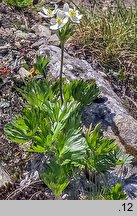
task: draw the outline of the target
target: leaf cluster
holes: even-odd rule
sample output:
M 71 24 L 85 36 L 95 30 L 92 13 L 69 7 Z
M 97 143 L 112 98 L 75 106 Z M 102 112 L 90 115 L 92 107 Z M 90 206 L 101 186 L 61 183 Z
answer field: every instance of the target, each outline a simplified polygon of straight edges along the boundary
M 80 111 L 83 106 L 88 105 L 96 98 L 99 93 L 99 91 L 95 83 L 89 83 L 88 81 L 74 80 L 69 83 L 64 83 L 64 90 L 63 88 L 64 99 L 63 104 L 59 95 L 59 87 L 58 82 L 52 83 L 50 81 L 38 79 L 39 80 L 32 80 L 25 85 L 24 89 L 18 89 L 19 91 L 27 102 L 27 104 L 18 116 L 5 126 L 5 133 L 8 139 L 21 144 L 30 143 L 28 151 L 41 153 L 44 152 L 48 155 L 48 159 L 45 165 L 45 170 L 40 175 L 45 184 L 52 190 L 55 196 L 59 197 L 62 192 L 68 185 L 75 174 L 77 169 L 83 170 L 85 166 L 91 171 L 102 172 L 104 173 L 113 168 L 118 164 L 124 164 L 131 161 L 128 155 L 123 158 L 120 149 L 114 144 L 114 140 L 103 138 L 103 135 L 99 126 L 96 126 L 94 130 L 88 129 L 83 136 L 82 129 Z
M 26 6 L 32 5 L 33 1 L 34 0 L 4 0 L 5 2 L 17 8 L 21 8 L 28 7 Z
M 47 64 L 48 66 L 49 60 L 48 56 L 44 57 L 42 57 L 38 55 L 36 57 L 36 63 L 33 65 L 35 69 L 37 74 L 44 74 L 45 75 Z

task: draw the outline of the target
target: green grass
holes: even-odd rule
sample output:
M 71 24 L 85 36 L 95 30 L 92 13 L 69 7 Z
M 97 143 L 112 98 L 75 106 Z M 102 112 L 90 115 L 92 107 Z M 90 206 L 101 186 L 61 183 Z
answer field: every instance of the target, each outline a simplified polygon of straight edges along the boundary
M 117 1 L 117 4 L 115 8 L 108 8 L 104 10 L 97 8 L 95 8 L 91 11 L 85 9 L 81 9 L 84 15 L 83 21 L 82 22 L 77 29 L 76 33 L 77 37 L 73 36 L 72 42 L 83 49 L 85 54 L 92 56 L 92 59 L 96 59 L 96 61 L 100 63 L 107 68 L 113 69 L 115 71 L 121 73 L 125 76 L 130 73 L 131 74 L 135 74 L 137 67 L 136 59 L 137 55 L 137 2 L 134 8 L 126 8 L 124 4 L 118 2 L 122 1 Z
M 13 6 L 19 9 L 20 8 L 24 8 L 30 5 L 32 5 L 33 1 L 34 0 L 4 0 L 4 2 Z

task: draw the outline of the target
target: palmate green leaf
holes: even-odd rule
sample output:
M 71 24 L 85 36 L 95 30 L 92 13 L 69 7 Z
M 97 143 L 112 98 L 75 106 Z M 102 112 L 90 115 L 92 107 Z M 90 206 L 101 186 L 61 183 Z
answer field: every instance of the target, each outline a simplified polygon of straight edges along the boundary
M 94 158 L 94 162 L 95 170 L 97 170 L 99 172 L 106 172 L 115 168 L 116 164 L 116 162 L 117 161 L 113 160 L 114 159 L 110 157 L 109 153 L 105 155 L 103 154 L 98 157 L 96 157 Z
M 77 101 L 80 102 L 81 106 L 85 106 L 90 104 L 96 99 L 99 94 L 99 90 L 96 84 L 95 85 L 95 81 L 91 81 L 77 80 L 73 80 L 72 82 L 71 80 L 70 86 L 73 98 Z
M 76 112 L 79 106 L 79 103 L 78 103 L 73 100 L 72 101 L 64 103 L 59 111 L 58 116 L 58 121 L 64 122 L 68 119 L 69 119 L 70 116 L 75 112 Z
M 90 149 L 94 151 L 95 150 L 96 150 L 99 145 L 100 147 L 100 139 L 103 137 L 102 134 L 103 136 L 100 125 L 98 123 L 98 126 L 97 124 L 95 128 L 92 132 L 90 127 L 89 130 L 88 129 L 85 135 L 86 140 L 88 145 Z
M 47 101 L 43 106 L 43 107 L 50 119 L 51 119 L 52 123 L 57 122 L 59 122 L 63 124 L 63 123 L 67 122 L 68 119 L 75 113 L 76 113 L 77 110 L 79 106 L 79 103 L 78 103 L 73 100 L 68 102 L 64 102 L 62 105 L 61 100 L 59 100 L 55 103 L 51 103 L 53 102 Z
M 73 37 L 74 31 L 74 27 L 75 29 L 74 24 L 73 26 L 69 20 L 64 27 L 57 32 L 57 34 L 61 42 L 65 43 L 72 35 Z
M 63 131 L 64 131 L 65 134 L 68 130 L 69 132 L 70 127 L 72 130 L 72 128 L 77 129 L 81 127 L 81 116 L 77 110 L 73 113 L 72 114 L 67 120 L 65 123 L 65 126 Z
M 39 126 L 35 134 L 32 139 L 33 145 L 34 143 L 34 149 L 32 145 L 31 148 L 31 150 L 32 148 L 34 152 L 39 152 L 39 151 L 39 148 L 36 148 L 36 146 L 41 146 L 41 149 L 44 149 L 42 150 L 40 150 L 40 152 L 43 151 L 50 151 L 52 147 L 51 145 L 52 143 L 53 138 L 53 134 L 51 130 L 52 126 L 52 125 L 48 120 L 48 119 L 43 117 L 45 117 L 44 115 L 39 124 Z
M 11 122 L 5 126 L 4 131 L 8 139 L 11 141 L 19 143 L 24 143 L 31 139 L 32 135 L 32 134 L 29 130 L 29 129 L 26 125 L 23 119 L 21 118 L 17 118 L 19 119 L 12 120 L 12 122 Z M 28 131 L 30 132 L 27 132 Z
M 31 146 L 28 150 L 28 152 L 34 152 L 32 153 L 36 152 L 40 153 L 47 152 L 47 150 L 43 147 L 39 145 L 33 146 L 35 145 Z
M 51 89 L 51 83 L 44 79 L 43 80 L 39 79 L 37 80 L 32 80 L 26 83 L 25 87 L 22 89 L 18 89 L 19 93 L 20 92 L 24 99 L 26 99 L 29 104 L 33 106 L 40 107 L 50 98 L 52 98 L 54 97 L 53 93 Z
M 80 106 L 85 106 L 90 104 L 96 99 L 99 94 L 99 89 L 96 84 L 95 81 L 91 81 L 87 80 L 88 81 L 82 80 L 72 80 L 69 82 L 65 82 L 67 81 L 63 80 L 63 92 L 64 100 L 67 101 L 71 101 L 73 97 L 74 99 L 74 100 L 80 103 Z M 59 95 L 59 83 L 58 81 L 54 83 L 52 87 L 53 92 L 57 95 Z
M 54 158 L 50 160 L 49 164 L 46 165 L 45 170 L 41 175 L 40 175 L 44 183 L 51 189 L 55 196 L 60 196 L 60 195 L 69 184 L 70 182 L 68 175 L 69 175 L 68 170 L 69 168 L 65 166 L 62 166 L 56 158 Z
M 62 162 L 63 165 L 69 163 L 77 165 L 83 165 L 80 163 L 84 162 L 86 154 L 86 148 L 87 146 L 84 137 L 82 137 L 81 132 L 81 130 L 70 129 L 67 133 L 63 134 L 64 133 L 60 134 L 60 136 L 57 141 L 56 148 L 57 148 L 58 156 Z
M 74 128 L 79 126 L 79 121 L 80 119 L 75 116 L 75 114 L 78 105 L 74 100 L 68 103 L 64 103 L 62 106 L 59 100 L 57 103 L 51 103 L 50 101 L 46 101 L 45 105 L 44 103 L 42 107 L 43 108 L 33 107 L 29 108 L 29 112 L 23 111 L 23 115 L 22 116 L 25 126 L 27 127 L 26 130 L 33 130 L 34 132 L 31 137 L 34 147 L 34 149 L 32 145 L 31 150 L 31 151 L 37 152 L 46 151 L 51 151 L 56 152 L 56 144 L 58 141 L 58 136 L 59 138 L 61 133 L 66 134 L 70 128 L 71 126 L 71 129 L 75 130 L 76 129 Z M 44 149 L 41 150 L 40 148 L 36 148 L 36 146 L 40 146 Z M 14 138 L 16 138 L 15 136 L 14 134 Z M 36 130 L 35 128 L 36 125 Z
M 105 153 L 109 154 L 108 153 L 113 151 L 114 149 L 115 151 L 116 145 L 114 144 L 114 140 L 107 138 L 103 138 L 103 140 L 102 138 L 98 144 L 97 142 L 97 144 L 96 148 L 97 146 L 96 153 L 97 156 L 101 154 L 107 154 Z M 100 143 L 101 141 L 101 145 Z
M 24 142 L 31 140 L 37 130 L 37 129 L 39 125 L 40 120 L 41 122 L 41 115 L 39 110 L 32 107 L 27 107 L 22 111 L 22 115 L 21 116 L 14 119 L 9 123 L 5 126 L 4 131 L 8 139 L 15 142 L 20 143 L 26 143 Z
M 100 127 L 98 124 L 92 132 L 90 129 L 86 132 L 85 137 L 88 146 L 87 151 L 87 165 L 91 170 L 95 170 L 98 172 L 104 172 L 108 171 L 112 169 L 118 164 L 123 164 L 124 161 L 120 159 L 121 155 L 120 153 L 119 155 L 119 148 L 114 142 L 114 140 L 106 138 L 103 138 L 102 133 L 100 133 Z
M 118 183 L 110 189 L 108 193 L 109 196 L 108 196 L 110 200 L 126 200 L 126 193 L 124 192 L 121 184 Z
M 48 56 L 44 57 L 42 57 L 38 55 L 36 57 L 36 63 L 33 65 L 36 70 L 36 73 L 41 74 L 45 73 L 46 68 L 47 64 L 48 66 L 49 60 Z
M 123 153 L 121 149 L 117 146 L 114 150 L 113 154 L 110 154 L 110 156 L 112 159 L 113 157 L 116 162 L 116 165 L 126 165 L 131 163 L 134 157 L 128 154 Z

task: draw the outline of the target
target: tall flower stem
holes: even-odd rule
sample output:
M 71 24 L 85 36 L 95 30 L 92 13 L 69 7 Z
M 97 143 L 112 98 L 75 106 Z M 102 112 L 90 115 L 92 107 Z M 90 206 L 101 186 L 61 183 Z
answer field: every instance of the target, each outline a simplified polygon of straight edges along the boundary
M 60 95 L 62 103 L 63 105 L 63 83 L 62 78 L 63 72 L 63 68 L 64 54 L 64 42 L 61 42 L 61 60 L 60 73 L 60 77 L 59 75 L 60 79 Z

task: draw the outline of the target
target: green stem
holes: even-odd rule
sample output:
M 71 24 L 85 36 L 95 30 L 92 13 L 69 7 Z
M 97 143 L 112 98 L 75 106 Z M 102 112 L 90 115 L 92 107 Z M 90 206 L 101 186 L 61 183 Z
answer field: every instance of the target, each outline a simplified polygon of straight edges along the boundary
M 62 79 L 63 71 L 63 67 L 64 53 L 64 42 L 61 42 L 61 61 L 60 74 L 60 94 L 62 105 L 63 103 L 63 83 Z

